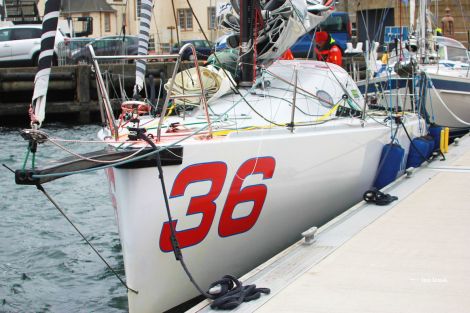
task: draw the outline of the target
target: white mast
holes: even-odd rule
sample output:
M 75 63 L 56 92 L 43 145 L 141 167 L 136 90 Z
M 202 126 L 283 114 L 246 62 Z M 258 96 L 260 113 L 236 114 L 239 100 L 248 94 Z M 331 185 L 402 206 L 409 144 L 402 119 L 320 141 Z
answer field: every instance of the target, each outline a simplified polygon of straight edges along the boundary
M 425 61 L 427 61 L 426 52 L 426 12 L 427 0 L 420 0 L 419 15 L 419 55 L 422 60 L 424 56 Z
M 408 33 L 412 34 L 414 30 L 415 26 L 415 0 L 411 0 L 409 1 L 410 13 L 410 24 L 409 22 L 410 28 L 410 32 Z

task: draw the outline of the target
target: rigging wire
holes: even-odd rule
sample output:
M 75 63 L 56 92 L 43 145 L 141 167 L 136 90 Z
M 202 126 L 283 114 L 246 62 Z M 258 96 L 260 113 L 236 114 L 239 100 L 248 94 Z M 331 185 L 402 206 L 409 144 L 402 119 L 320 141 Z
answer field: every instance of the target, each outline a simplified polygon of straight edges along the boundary
M 132 292 L 138 295 L 138 291 L 128 286 L 124 280 L 120 276 L 111 266 L 105 259 L 101 254 L 79 229 L 67 215 L 65 212 L 58 204 L 49 194 L 40 183 L 36 184 L 37 189 L 43 193 L 46 197 L 60 213 L 70 224 L 76 231 L 86 243 L 95 253 L 120 282 L 127 290 Z M 3 166 L 14 173 L 15 172 L 3 163 Z
M 136 150 L 136 151 L 129 155 L 120 159 L 107 161 L 105 160 L 98 160 L 86 157 L 75 152 L 71 150 L 49 138 L 47 140 L 60 149 L 80 159 L 90 161 L 97 163 L 101 163 L 106 164 L 116 163 L 118 161 L 122 161 L 130 159 L 135 156 L 137 155 L 145 149 L 145 147 L 140 148 Z
M 176 14 L 175 3 L 174 5 L 174 0 L 171 0 L 173 14 L 175 25 L 175 29 L 176 33 L 177 41 L 178 46 L 180 46 L 180 42 L 179 29 L 178 25 L 179 25 Z
M 58 177 L 90 172 L 94 171 L 122 165 L 139 160 L 155 155 L 158 151 L 153 151 L 137 156 L 132 159 L 122 161 L 112 164 L 105 165 L 93 168 L 94 169 L 88 169 L 73 171 L 58 173 L 42 174 L 32 175 L 32 179 L 33 178 Z M 193 132 L 174 142 L 173 142 L 167 146 L 162 146 L 159 151 L 168 151 L 172 148 L 189 139 L 201 133 L 208 128 L 208 124 L 201 127 Z M 224 117 L 229 112 L 245 98 L 240 98 L 222 114 L 217 121 L 217 122 L 221 121 Z M 250 93 L 248 91 L 246 94 Z

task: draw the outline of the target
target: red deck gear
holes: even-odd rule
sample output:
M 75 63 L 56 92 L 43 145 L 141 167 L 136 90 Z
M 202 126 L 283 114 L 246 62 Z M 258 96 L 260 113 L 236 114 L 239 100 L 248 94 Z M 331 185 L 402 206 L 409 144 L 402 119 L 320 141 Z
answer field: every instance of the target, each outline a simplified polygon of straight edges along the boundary
M 290 49 L 287 49 L 281 57 L 280 59 L 283 60 L 294 60 L 294 57 Z

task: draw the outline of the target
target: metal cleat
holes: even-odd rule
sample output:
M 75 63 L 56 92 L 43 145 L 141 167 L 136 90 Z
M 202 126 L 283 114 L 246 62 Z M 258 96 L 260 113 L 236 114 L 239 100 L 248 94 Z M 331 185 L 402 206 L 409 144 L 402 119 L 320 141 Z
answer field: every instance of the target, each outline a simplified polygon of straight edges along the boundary
M 410 167 L 405 170 L 406 178 L 411 178 L 413 176 L 415 169 L 414 167 Z
M 222 286 L 219 284 L 213 287 L 208 290 L 208 293 L 212 295 L 216 295 L 220 294 L 222 290 Z
M 305 241 L 305 244 L 311 245 L 312 244 L 315 242 L 315 235 L 318 229 L 317 227 L 311 227 L 311 228 L 301 233 Z

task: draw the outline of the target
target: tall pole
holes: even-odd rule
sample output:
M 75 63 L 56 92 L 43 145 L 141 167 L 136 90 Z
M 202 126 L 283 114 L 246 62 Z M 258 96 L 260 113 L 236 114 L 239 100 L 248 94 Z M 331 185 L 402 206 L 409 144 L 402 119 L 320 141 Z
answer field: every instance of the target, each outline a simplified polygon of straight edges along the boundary
M 426 6 L 426 0 L 420 0 L 420 5 L 419 10 L 420 8 L 419 21 L 420 30 L 419 35 L 419 51 L 420 59 L 426 58 Z
M 255 2 L 256 0 L 240 0 L 240 42 L 240 51 L 241 73 L 241 79 L 239 85 L 244 87 L 248 87 L 252 86 L 253 82 L 254 74 L 254 55 L 253 51 L 254 45 L 254 33 L 254 28 Z

